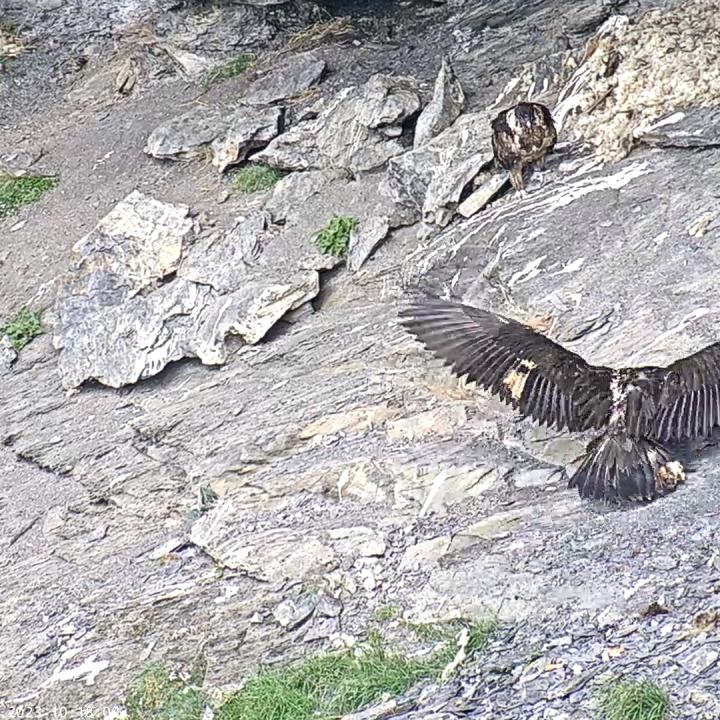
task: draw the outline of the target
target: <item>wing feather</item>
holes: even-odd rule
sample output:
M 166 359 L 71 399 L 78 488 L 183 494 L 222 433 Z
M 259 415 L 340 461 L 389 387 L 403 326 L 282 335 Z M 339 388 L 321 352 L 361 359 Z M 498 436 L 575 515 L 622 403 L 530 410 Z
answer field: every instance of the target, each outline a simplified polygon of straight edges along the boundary
M 689 356 L 675 361 L 665 369 L 664 385 L 655 426 L 655 434 L 662 440 L 700 437 L 709 435 L 714 427 L 720 424 L 720 341 Z
M 400 311 L 400 323 L 433 353 L 461 375 L 465 374 L 481 387 L 496 394 L 523 414 L 549 426 L 574 430 L 601 428 L 606 425 L 611 402 L 610 379 L 612 372 L 610 368 L 592 366 L 580 357 L 527 326 L 508 318 L 463 304 L 443 301 L 437 298 L 426 298 Z

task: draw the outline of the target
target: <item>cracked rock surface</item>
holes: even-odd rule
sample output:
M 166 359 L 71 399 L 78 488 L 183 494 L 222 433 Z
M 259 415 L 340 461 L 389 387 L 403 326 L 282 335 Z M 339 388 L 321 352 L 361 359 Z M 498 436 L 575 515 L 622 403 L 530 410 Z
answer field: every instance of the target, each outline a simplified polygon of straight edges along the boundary
M 605 164 L 575 131 L 595 126 L 585 101 L 607 85 L 587 50 L 599 42 L 607 55 L 646 10 L 666 12 L 677 3 L 515 2 L 362 4 L 348 26 L 308 30 L 324 14 L 312 3 L 220 3 L 205 12 L 186 2 L 116 3 L 12 5 L 11 19 L 26 22 L 34 49 L 4 64 L 0 77 L 3 130 L 0 157 L 31 172 L 59 174 L 59 187 L 0 222 L 0 322 L 24 305 L 42 311 L 46 331 L 0 367 L 0 614 L 0 712 L 36 714 L 53 707 L 120 708 L 129 683 L 152 661 L 188 668 L 202 647 L 208 688 L 229 691 L 266 664 L 287 662 L 367 636 L 381 607 L 398 607 L 401 617 L 380 627 L 391 642 L 398 624 L 497 614 L 501 627 L 487 650 L 466 660 L 445 685 L 420 685 L 361 716 L 399 720 L 595 718 L 600 690 L 615 677 L 651 677 L 669 693 L 675 718 L 719 718 L 720 637 L 718 633 L 720 468 L 713 438 L 683 451 L 688 480 L 673 494 L 646 506 L 616 509 L 581 503 L 564 478 L 589 437 L 553 433 L 514 416 L 507 406 L 453 376 L 399 329 L 396 311 L 416 289 L 445 294 L 530 322 L 596 364 L 666 363 L 718 339 L 718 109 L 711 103 L 681 107 L 636 130 L 630 152 Z M 498 109 L 526 97 L 544 97 L 568 123 L 544 171 L 529 176 L 526 195 L 515 194 L 492 164 L 488 124 Z M 275 186 L 241 195 L 206 153 L 215 141 L 236 167 L 263 161 L 283 171 Z M 244 105 L 268 120 L 276 135 L 234 150 L 224 110 Z M 320 253 L 314 236 L 336 214 L 359 220 L 345 257 Z M 143 152 L 154 130 L 172 122 L 183 162 L 170 162 Z M 255 52 L 257 64 L 240 76 L 205 82 L 241 52 Z M 280 83 L 282 61 L 299 71 Z M 213 132 L 190 139 L 197 123 Z

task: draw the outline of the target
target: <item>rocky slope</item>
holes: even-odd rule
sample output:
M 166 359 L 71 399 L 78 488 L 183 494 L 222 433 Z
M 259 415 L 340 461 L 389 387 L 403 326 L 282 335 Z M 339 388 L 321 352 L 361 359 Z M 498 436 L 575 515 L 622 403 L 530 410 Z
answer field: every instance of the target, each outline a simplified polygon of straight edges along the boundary
M 441 688 L 417 689 L 386 718 L 590 718 L 596 710 L 598 688 L 610 677 L 650 675 L 669 692 L 677 718 L 717 718 L 720 642 L 715 626 L 720 580 L 717 519 L 720 471 L 712 446 L 690 449 L 688 482 L 674 494 L 647 507 L 609 509 L 582 504 L 559 472 L 581 452 L 584 438 L 544 432 L 442 369 L 396 325 L 396 310 L 414 289 L 431 289 L 532 322 L 598 364 L 665 362 L 696 350 L 720 336 L 717 312 L 719 117 L 717 19 L 712 3 L 697 2 L 675 16 L 672 3 L 531 2 L 363 3 L 343 22 L 311 3 L 116 3 L 43 1 L 6 10 L 31 50 L 4 64 L 0 77 L 1 163 L 12 170 L 59 174 L 59 187 L 14 216 L 1 220 L 2 318 L 23 304 L 43 308 L 48 332 L 27 346 L 0 380 L 0 506 L 3 573 L 0 700 L 11 712 L 119 708 L 128 682 L 148 662 L 159 659 L 181 666 L 204 653 L 209 687 L 234 687 L 262 663 L 283 661 L 363 635 L 378 608 L 391 603 L 414 623 L 497 612 L 502 628 L 489 650 Z M 492 166 L 488 130 L 497 110 L 524 97 L 539 97 L 555 109 L 561 144 L 521 197 Z M 336 213 L 360 219 L 347 262 L 318 253 L 313 235 Z M 245 196 L 230 191 L 229 173 L 248 156 L 286 173 L 273 189 Z M 252 69 L 229 78 L 219 71 L 242 52 L 258 56 Z

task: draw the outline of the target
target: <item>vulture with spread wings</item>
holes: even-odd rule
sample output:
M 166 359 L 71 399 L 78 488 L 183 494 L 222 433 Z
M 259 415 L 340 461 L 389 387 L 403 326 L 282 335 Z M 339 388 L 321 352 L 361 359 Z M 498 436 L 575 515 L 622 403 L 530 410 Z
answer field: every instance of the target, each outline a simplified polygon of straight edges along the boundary
M 664 444 L 670 441 L 707 436 L 720 421 L 720 341 L 665 367 L 612 368 L 590 365 L 579 356 L 519 322 L 470 306 L 429 297 L 399 312 L 402 325 L 460 376 L 466 375 L 479 386 L 494 393 L 525 415 L 550 427 L 572 431 L 601 430 L 601 434 L 589 443 L 586 452 L 568 487 L 577 487 L 580 497 L 608 500 L 652 500 L 671 491 L 686 478 L 682 464 L 672 458 Z

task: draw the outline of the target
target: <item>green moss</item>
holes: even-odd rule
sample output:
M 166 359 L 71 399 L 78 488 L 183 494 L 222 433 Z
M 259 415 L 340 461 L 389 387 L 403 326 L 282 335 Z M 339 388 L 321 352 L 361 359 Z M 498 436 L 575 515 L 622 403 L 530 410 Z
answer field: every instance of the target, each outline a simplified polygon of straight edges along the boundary
M 33 339 L 43 332 L 40 312 L 31 312 L 23 307 L 9 322 L 4 325 L 0 326 L 0 337 L 7 335 L 14 349 L 19 352 L 24 347 Z
M 321 253 L 339 257 L 343 257 L 347 254 L 350 238 L 353 232 L 357 230 L 359 223 L 357 219 L 349 217 L 336 215 L 331 218 L 327 225 L 316 234 L 315 238 L 315 242 L 318 248 Z
M 376 609 L 374 614 L 375 618 L 378 622 L 386 622 L 397 618 L 401 613 L 401 609 L 394 606 L 386 605 L 385 606 L 381 606 Z
M 4 175 L 0 177 L 0 218 L 4 217 L 15 211 L 21 206 L 35 202 L 47 191 L 53 188 L 58 183 L 56 178 L 45 176 L 23 176 L 17 177 Z
M 667 720 L 669 709 L 669 700 L 667 695 L 662 689 L 649 679 L 645 679 L 638 681 L 617 682 L 604 691 L 600 699 L 600 717 L 604 720 Z
M 125 702 L 128 720 L 201 720 L 206 704 L 206 698 L 200 688 L 173 677 L 164 666 L 156 665 L 145 671 L 136 684 L 128 693 Z
M 260 164 L 249 164 L 233 174 L 232 181 L 232 186 L 233 190 L 244 193 L 249 193 L 267 190 L 274 186 L 283 176 L 281 172 Z
M 241 74 L 253 66 L 256 60 L 255 54 L 247 53 L 243 53 L 227 63 L 217 70 L 212 73 L 208 79 L 206 85 L 208 86 L 216 82 L 229 79 Z

